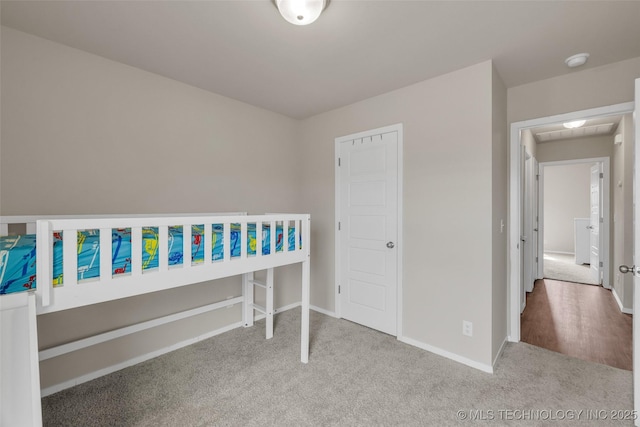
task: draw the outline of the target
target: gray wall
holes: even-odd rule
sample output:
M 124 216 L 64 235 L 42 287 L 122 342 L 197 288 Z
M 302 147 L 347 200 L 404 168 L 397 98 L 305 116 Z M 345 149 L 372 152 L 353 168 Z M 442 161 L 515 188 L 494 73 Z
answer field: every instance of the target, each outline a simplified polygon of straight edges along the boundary
M 3 27 L 1 52 L 2 128 L 2 150 L 0 184 L 3 215 L 26 214 L 81 214 L 245 211 L 252 213 L 299 211 L 300 207 L 300 167 L 295 120 L 131 67 Z M 39 321 L 39 338 L 42 348 L 241 294 L 238 277 L 42 316 Z M 195 337 L 240 320 L 240 307 L 236 306 L 133 335 L 41 363 L 42 386 L 47 387 Z M 299 301 L 299 265 L 277 271 L 276 308 Z

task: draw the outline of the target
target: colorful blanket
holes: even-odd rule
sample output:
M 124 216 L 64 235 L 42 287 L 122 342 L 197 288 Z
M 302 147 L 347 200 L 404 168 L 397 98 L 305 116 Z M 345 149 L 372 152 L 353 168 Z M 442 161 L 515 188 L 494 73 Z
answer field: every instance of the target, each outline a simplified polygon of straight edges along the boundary
M 0 236 L 0 295 L 32 289 L 36 288 L 36 235 Z M 78 281 L 99 277 L 100 267 L 100 230 L 78 231 Z M 131 229 L 112 229 L 112 272 L 114 276 L 131 272 Z M 158 227 L 148 227 L 142 229 L 142 270 L 149 270 L 158 267 Z M 183 265 L 183 237 L 182 226 L 169 227 L 168 240 L 169 266 Z M 54 233 L 53 256 L 53 287 L 63 285 L 63 257 L 61 233 Z M 191 261 L 194 264 L 204 263 L 204 225 L 193 225 L 191 238 L 192 252 Z M 212 229 L 212 261 L 222 260 L 224 251 L 223 224 L 213 224 Z M 240 257 L 240 224 L 232 224 L 230 232 L 230 257 Z M 256 224 L 248 224 L 247 254 L 256 255 Z M 262 234 L 262 255 L 270 254 L 270 227 L 264 224 Z M 279 224 L 276 228 L 276 253 L 283 250 L 283 228 Z M 295 246 L 295 230 L 290 228 L 288 234 L 288 249 L 293 250 Z

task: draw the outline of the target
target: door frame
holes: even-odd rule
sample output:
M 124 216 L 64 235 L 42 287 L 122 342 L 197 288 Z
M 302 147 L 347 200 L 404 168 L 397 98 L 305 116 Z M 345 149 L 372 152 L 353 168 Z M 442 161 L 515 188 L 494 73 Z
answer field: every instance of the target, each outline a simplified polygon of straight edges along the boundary
M 523 246 L 523 252 L 522 256 L 523 268 L 522 281 L 520 293 L 521 301 L 521 314 L 526 305 L 526 293 L 532 291 L 534 281 L 538 271 L 537 270 L 535 260 L 538 250 L 537 245 L 534 245 L 534 230 L 536 227 L 535 220 L 536 212 L 535 188 L 537 184 L 535 177 L 538 172 L 536 166 L 536 158 L 523 147 L 522 153 L 524 166 L 523 175 L 523 199 L 522 204 L 524 210 L 522 220 L 523 233 L 521 237 L 521 241 Z M 527 242 L 531 247 L 528 258 L 526 249 Z M 529 206 L 530 217 L 528 222 L 526 212 Z
M 566 122 L 574 120 L 633 113 L 635 106 L 634 102 L 628 102 L 614 105 L 583 110 L 551 116 L 511 123 L 510 127 L 509 158 L 509 215 L 508 220 L 509 224 L 508 247 L 509 256 L 508 275 L 508 341 L 513 342 L 520 342 L 520 303 L 519 298 L 521 266 L 520 261 L 520 238 L 522 231 L 520 227 L 521 207 L 519 206 L 521 199 L 521 181 L 522 177 L 520 135 L 523 130 L 561 122 Z
M 575 159 L 557 161 L 539 162 L 539 194 L 538 204 L 539 228 L 539 237 L 544 241 L 544 168 L 546 167 L 581 164 L 589 164 L 600 163 L 603 175 L 601 193 L 599 202 L 601 215 L 603 219 L 599 237 L 599 261 L 603 264 L 601 272 L 602 278 L 601 284 L 607 289 L 611 289 L 610 276 L 611 266 L 610 239 L 611 228 L 610 213 L 611 203 L 610 172 L 610 157 L 600 157 L 596 158 Z M 544 255 L 544 243 L 538 246 L 539 268 L 540 277 L 543 277 Z
M 335 178 L 335 216 L 334 220 L 335 270 L 335 287 L 334 291 L 335 305 L 335 314 L 337 318 L 342 318 L 341 311 L 341 304 L 339 291 L 341 266 L 342 260 L 341 252 L 339 223 L 341 215 L 340 209 L 341 189 L 341 176 L 339 167 L 340 157 L 340 144 L 348 140 L 363 138 L 386 133 L 397 132 L 397 179 L 397 239 L 396 243 L 397 265 L 396 273 L 397 293 L 396 321 L 397 325 L 396 332 L 396 337 L 402 337 L 403 299 L 402 301 L 403 255 L 403 158 L 403 123 L 396 124 L 335 138 L 335 160 L 334 164 Z

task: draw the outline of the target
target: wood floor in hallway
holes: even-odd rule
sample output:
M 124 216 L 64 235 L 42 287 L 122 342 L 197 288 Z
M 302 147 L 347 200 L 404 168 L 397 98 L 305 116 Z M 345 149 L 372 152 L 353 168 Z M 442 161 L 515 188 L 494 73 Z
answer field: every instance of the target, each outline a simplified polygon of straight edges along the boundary
M 536 280 L 533 291 L 527 295 L 526 307 L 521 316 L 521 341 L 577 358 L 632 371 L 632 316 L 621 312 L 610 290 L 597 286 L 545 279 Z

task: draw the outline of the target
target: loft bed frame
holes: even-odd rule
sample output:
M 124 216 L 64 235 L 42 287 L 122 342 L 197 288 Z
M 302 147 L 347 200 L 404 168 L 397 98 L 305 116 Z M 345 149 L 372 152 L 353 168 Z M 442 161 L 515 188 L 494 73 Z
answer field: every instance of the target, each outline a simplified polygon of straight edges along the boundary
M 309 352 L 310 242 L 310 216 L 306 214 L 271 214 L 250 216 L 243 213 L 203 214 L 100 216 L 24 216 L 0 217 L 0 236 L 7 235 L 12 224 L 25 224 L 27 234 L 36 234 L 36 266 L 37 288 L 29 291 L 0 295 L 0 399 L 3 403 L 0 425 L 42 425 L 39 361 L 44 360 L 166 323 L 235 304 L 242 303 L 242 325 L 248 327 L 254 325 L 254 309 L 266 317 L 266 339 L 273 337 L 273 268 L 301 262 L 301 363 L 307 363 Z M 37 339 L 37 315 L 55 312 L 237 275 L 242 275 L 242 296 L 189 310 L 39 351 Z M 199 263 L 184 262 L 180 265 L 169 266 L 168 227 L 183 226 L 183 260 L 191 260 L 192 226 L 203 226 L 204 254 L 213 252 L 212 226 L 222 227 L 222 255 L 215 261 L 208 255 Z M 78 281 L 78 232 L 82 230 L 99 230 L 99 277 Z M 112 270 L 111 238 L 113 229 L 129 229 L 131 233 L 131 273 L 113 275 Z M 158 267 L 149 271 L 142 269 L 142 229 L 152 226 L 158 230 Z M 62 232 L 63 286 L 53 286 L 53 232 Z M 239 253 L 233 255 L 230 247 L 232 226 L 239 227 Z M 254 285 L 266 289 L 266 307 L 254 303 Z M 255 253 L 248 252 L 250 238 L 249 226 L 255 236 Z M 277 251 L 276 230 L 282 228 L 283 243 Z M 255 280 L 254 272 L 266 270 L 266 281 Z M 271 229 L 269 241 L 263 242 L 263 232 Z M 288 245 L 290 233 L 294 236 L 295 245 Z M 262 247 L 270 248 L 263 253 Z

